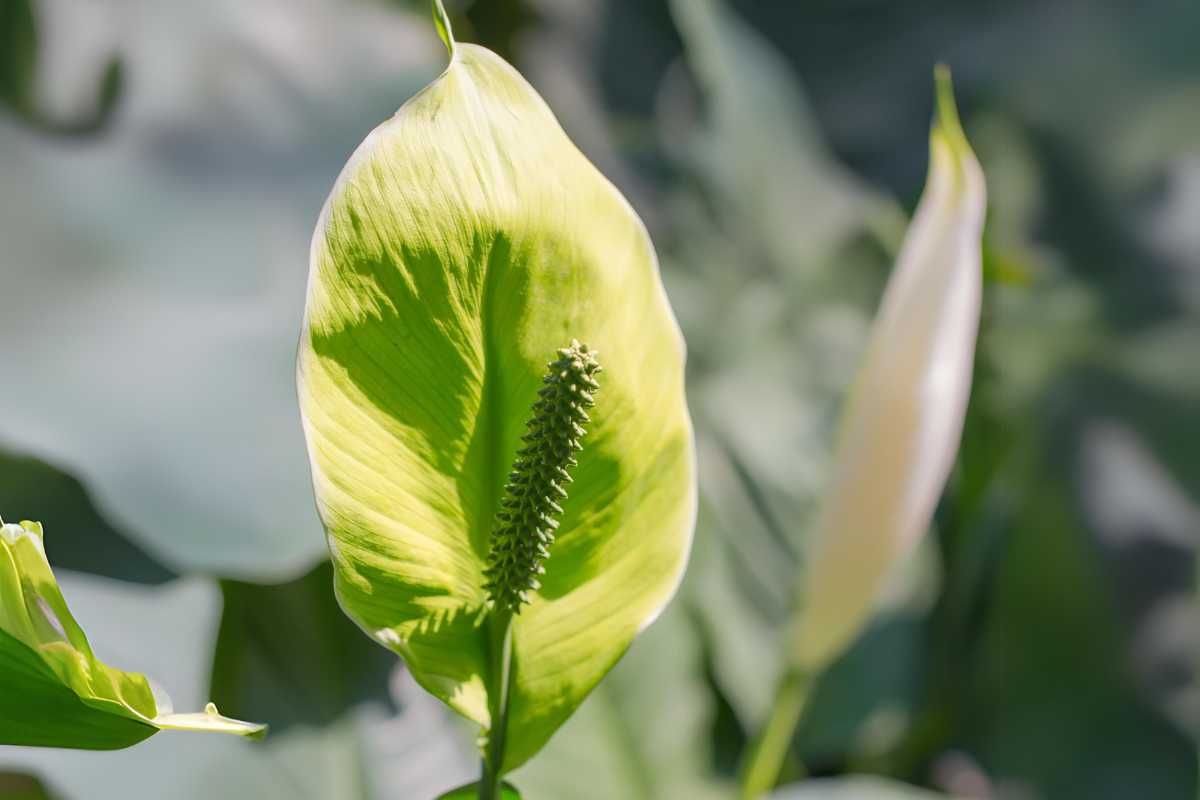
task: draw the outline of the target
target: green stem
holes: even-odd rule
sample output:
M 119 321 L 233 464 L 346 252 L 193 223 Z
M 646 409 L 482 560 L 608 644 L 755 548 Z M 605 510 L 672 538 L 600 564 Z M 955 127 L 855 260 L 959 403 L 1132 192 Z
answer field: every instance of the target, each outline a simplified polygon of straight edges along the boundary
M 790 666 L 779 684 L 767 723 L 752 745 L 741 774 L 741 800 L 756 800 L 771 791 L 777 783 L 794 733 L 806 705 L 812 683 L 812 675 Z
M 509 696 L 512 671 L 512 613 L 508 609 L 498 606 L 490 618 L 490 647 L 492 675 L 499 678 L 491 694 L 491 724 L 483 763 L 482 778 L 479 784 L 478 800 L 500 800 L 508 720 Z

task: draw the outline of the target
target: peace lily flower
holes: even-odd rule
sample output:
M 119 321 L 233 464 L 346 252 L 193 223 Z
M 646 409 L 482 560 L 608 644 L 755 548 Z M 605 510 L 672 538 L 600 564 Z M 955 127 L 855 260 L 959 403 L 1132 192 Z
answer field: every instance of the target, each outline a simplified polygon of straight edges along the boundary
M 969 396 L 981 301 L 981 236 L 987 198 L 983 173 L 962 131 L 955 108 L 948 70 L 937 70 L 937 119 L 931 134 L 929 174 L 925 190 L 889 281 L 871 332 L 864 360 L 843 412 L 832 473 L 805 559 L 793 659 L 800 668 L 815 672 L 831 662 L 853 641 L 870 616 L 890 568 L 915 547 L 928 526 L 957 454 Z
M 869 620 L 890 572 L 924 535 L 956 457 L 966 413 L 980 313 L 982 283 L 981 240 L 986 201 L 984 176 L 960 126 L 947 68 L 936 69 L 937 112 L 930 139 L 930 165 L 926 186 L 883 296 L 859 374 L 843 410 L 832 471 L 803 564 L 795 622 L 787 644 L 785 669 L 771 713 L 749 756 L 742 774 L 742 798 L 757 798 L 773 788 L 812 681 L 854 641 Z
M 693 437 L 683 394 L 683 342 L 663 290 L 650 237 L 629 204 L 571 143 L 542 99 L 512 67 L 485 48 L 456 42 L 440 0 L 434 0 L 435 20 L 451 57 L 446 71 L 367 137 L 346 166 L 327 200 L 313 237 L 306 313 L 298 358 L 299 397 L 319 511 L 327 530 L 340 606 L 367 634 L 402 656 L 419 684 L 484 729 L 485 778 L 479 797 L 499 796 L 500 776 L 533 756 L 665 606 L 681 579 L 691 541 L 696 501 Z
M 219 732 L 258 738 L 264 735 L 267 727 L 222 717 L 211 702 L 202 713 L 172 714 L 169 698 L 154 689 L 143 675 L 116 670 L 96 659 L 85 634 L 70 612 L 46 558 L 42 526 L 37 522 L 0 523 L 0 744 L 107 750 L 128 747 L 164 729 Z

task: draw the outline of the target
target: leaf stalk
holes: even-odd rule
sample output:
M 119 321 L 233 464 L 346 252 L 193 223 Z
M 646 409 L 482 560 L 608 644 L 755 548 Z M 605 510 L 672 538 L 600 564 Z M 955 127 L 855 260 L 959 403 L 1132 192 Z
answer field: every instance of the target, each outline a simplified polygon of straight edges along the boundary
M 497 606 L 490 618 L 492 674 L 498 677 L 498 684 L 492 693 L 491 723 L 483 761 L 482 779 L 479 784 L 479 800 L 500 800 L 504 758 L 505 754 L 510 690 L 512 679 L 512 663 L 513 613 L 505 607 Z
M 757 800 L 772 790 L 778 781 L 794 734 L 808 701 L 814 676 L 809 672 L 793 666 L 788 668 L 780 681 L 766 725 L 752 744 L 746 761 L 741 772 L 740 800 Z

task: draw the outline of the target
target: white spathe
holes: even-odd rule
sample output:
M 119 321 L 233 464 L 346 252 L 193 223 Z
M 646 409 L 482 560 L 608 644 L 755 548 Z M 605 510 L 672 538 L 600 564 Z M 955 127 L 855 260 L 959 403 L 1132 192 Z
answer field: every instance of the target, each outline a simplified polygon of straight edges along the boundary
M 800 609 L 793 641 L 792 663 L 804 670 L 819 671 L 849 647 L 870 617 L 891 568 L 918 543 L 927 528 L 957 453 L 969 396 L 982 290 L 981 238 L 986 202 L 984 175 L 960 128 L 947 76 L 939 70 L 938 113 L 931 136 L 931 161 L 926 187 L 890 279 L 870 335 L 864 361 L 843 412 L 831 478 L 810 542 L 800 586 Z

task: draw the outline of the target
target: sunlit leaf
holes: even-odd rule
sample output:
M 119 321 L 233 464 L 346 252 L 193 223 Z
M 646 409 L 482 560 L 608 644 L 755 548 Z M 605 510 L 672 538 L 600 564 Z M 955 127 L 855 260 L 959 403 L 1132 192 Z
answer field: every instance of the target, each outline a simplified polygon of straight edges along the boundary
M 266 727 L 222 717 L 211 703 L 202 714 L 174 714 L 166 697 L 154 691 L 144 676 L 111 668 L 95 657 L 85 634 L 71 614 L 45 556 L 41 525 L 30 522 L 0 527 L 0 695 L 0 743 L 88 749 L 117 749 L 135 744 L 162 729 L 214 731 L 254 737 L 264 735 Z
M 514 69 L 483 47 L 457 43 L 445 32 L 453 56 L 446 72 L 370 135 L 349 162 L 331 193 L 314 236 L 308 302 L 298 366 L 301 405 L 320 511 L 328 532 L 341 606 L 371 635 L 403 656 L 420 684 L 484 727 L 491 726 L 489 695 L 496 685 L 487 654 L 484 571 L 495 512 L 548 361 L 574 338 L 600 352 L 602 386 L 540 589 L 513 622 L 514 664 L 506 769 L 520 765 L 540 748 L 666 604 L 680 579 L 690 543 L 695 501 L 692 435 L 683 396 L 683 345 L 660 282 L 653 248 L 639 219 L 618 192 L 574 147 L 542 100 Z
M 799 669 L 818 671 L 838 656 L 853 640 L 868 619 L 888 575 L 900 557 L 912 550 L 926 531 L 957 452 L 969 395 L 981 299 L 981 238 L 986 198 L 983 174 L 960 127 L 947 73 L 941 72 L 938 83 L 938 115 L 931 135 L 929 179 L 881 303 L 861 369 L 842 417 L 829 487 L 825 494 L 801 577 L 802 598 L 792 657 Z

